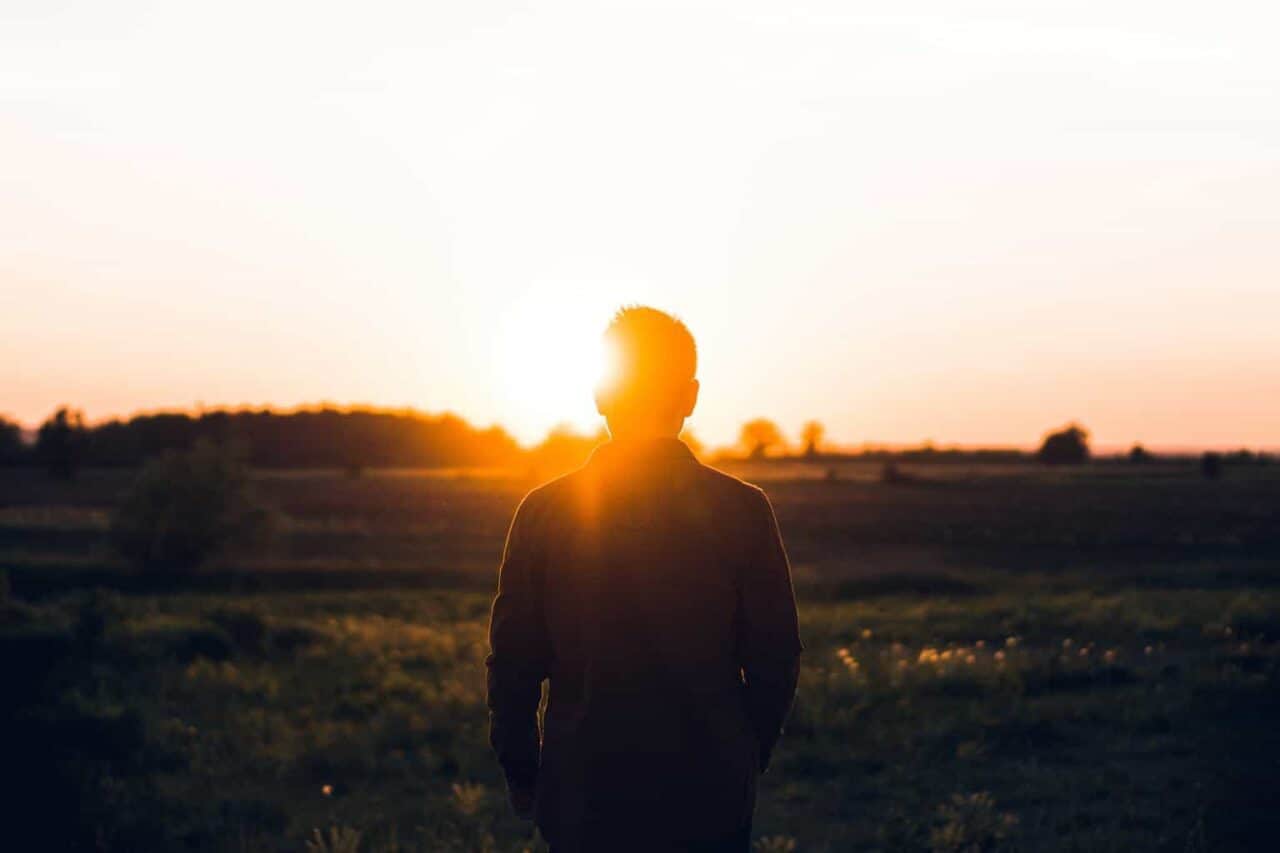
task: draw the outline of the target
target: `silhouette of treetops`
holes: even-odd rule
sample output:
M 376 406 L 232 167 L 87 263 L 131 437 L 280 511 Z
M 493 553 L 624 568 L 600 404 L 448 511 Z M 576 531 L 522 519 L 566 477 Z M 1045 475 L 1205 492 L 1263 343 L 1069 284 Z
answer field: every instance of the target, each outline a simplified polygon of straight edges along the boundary
M 38 428 L 34 445 L 28 444 L 19 425 L 0 416 L 0 466 L 42 465 L 55 477 L 72 478 L 80 467 L 136 467 L 165 451 L 187 452 L 202 440 L 239 447 L 248 466 L 271 469 L 329 468 L 357 477 L 368 468 L 501 468 L 528 472 L 536 478 L 554 476 L 583 464 L 595 446 L 608 440 L 607 432 L 581 433 L 563 424 L 553 429 L 540 444 L 524 449 L 501 426 L 478 427 L 451 413 L 430 414 L 410 409 L 342 408 L 326 406 L 285 411 L 251 409 L 148 413 L 88 426 L 79 411 L 63 405 Z M 1089 431 L 1074 422 L 1046 435 L 1034 455 L 1023 449 L 938 447 L 929 442 L 912 448 L 869 445 L 844 449 L 826 442 L 825 425 L 814 419 L 803 424 L 800 444 L 790 451 L 778 423 L 765 417 L 743 423 L 735 446 L 708 449 L 687 428 L 679 435 L 696 455 L 713 461 L 747 457 L 753 460 L 772 459 L 890 461 L 933 464 L 1018 463 L 1034 459 L 1049 465 L 1080 464 L 1092 459 Z M 1218 456 L 1203 467 L 1211 478 L 1222 465 L 1265 465 L 1275 458 L 1265 453 L 1242 450 Z M 1148 464 L 1158 457 L 1139 444 L 1110 458 Z M 1160 454 L 1159 461 L 1193 464 L 1203 461 L 1198 454 Z
M 1085 428 L 1073 422 L 1059 430 L 1046 435 L 1036 457 L 1042 462 L 1051 465 L 1062 465 L 1083 464 L 1090 459 L 1089 434 Z
M 37 458 L 48 470 L 52 476 L 62 479 L 72 479 L 85 458 L 88 442 L 88 432 L 81 412 L 62 406 L 38 429 L 35 453 Z
M 812 420 L 805 423 L 802 428 L 802 439 L 805 457 L 814 458 L 819 455 L 821 445 L 826 433 L 824 425 L 820 421 Z
M 764 418 L 757 418 L 743 424 L 740 433 L 739 443 L 747 452 L 749 457 L 756 460 L 764 458 L 771 448 L 783 444 L 784 440 L 781 430 L 774 421 Z
M 287 412 L 264 410 L 212 411 L 199 414 L 173 413 L 144 414 L 87 428 L 77 414 L 62 410 L 42 426 L 36 452 L 51 469 L 63 473 L 79 464 L 99 466 L 136 466 L 161 452 L 191 450 L 202 438 L 219 444 L 233 442 L 244 450 L 247 463 L 255 467 L 278 468 L 447 467 L 499 467 L 518 463 L 523 453 L 516 441 L 500 427 L 477 428 L 454 414 L 430 415 L 411 410 L 342 409 L 322 408 Z
M 23 443 L 21 427 L 15 422 L 0 415 L 0 466 L 18 464 L 25 460 L 27 449 Z

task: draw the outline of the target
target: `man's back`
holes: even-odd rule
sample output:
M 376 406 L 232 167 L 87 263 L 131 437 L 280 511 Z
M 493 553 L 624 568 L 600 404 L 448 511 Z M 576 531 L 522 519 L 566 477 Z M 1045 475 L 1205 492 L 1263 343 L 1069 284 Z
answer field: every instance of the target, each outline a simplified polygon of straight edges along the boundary
M 769 503 L 760 490 L 699 464 L 678 440 L 604 445 L 585 467 L 528 495 L 512 524 L 491 623 L 490 696 L 492 739 L 513 788 L 536 786 L 538 823 L 557 849 L 620 850 L 629 842 L 678 851 L 721 843 L 746 846 L 758 775 L 775 741 L 793 693 L 800 644 L 789 571 Z M 535 717 L 541 678 L 551 679 L 542 743 L 539 750 Z

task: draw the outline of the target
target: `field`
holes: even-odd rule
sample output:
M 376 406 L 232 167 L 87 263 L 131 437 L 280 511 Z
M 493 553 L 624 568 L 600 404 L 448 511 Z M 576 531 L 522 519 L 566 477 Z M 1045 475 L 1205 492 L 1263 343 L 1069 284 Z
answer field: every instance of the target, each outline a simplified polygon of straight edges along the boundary
M 763 464 L 740 471 L 769 490 L 793 559 L 806 647 L 798 702 L 760 794 L 755 833 L 761 850 L 1271 850 L 1280 840 L 1280 469 L 1229 467 L 1220 480 L 1203 480 L 1194 466 L 1098 464 L 1074 471 L 922 465 L 900 483 L 879 483 L 876 468 Z M 8 782 L 5 830 L 13 849 L 194 850 L 538 850 L 540 842 L 506 811 L 498 770 L 487 750 L 482 665 L 487 608 L 506 524 L 528 481 L 498 472 L 260 474 L 254 485 L 283 519 L 279 535 L 259 552 L 221 560 L 192 576 L 134 574 L 107 550 L 106 522 L 129 473 L 88 470 L 70 484 L 28 471 L 0 472 L 0 568 L 8 579 L 0 622 L 0 654 L 8 679 L 0 709 Z

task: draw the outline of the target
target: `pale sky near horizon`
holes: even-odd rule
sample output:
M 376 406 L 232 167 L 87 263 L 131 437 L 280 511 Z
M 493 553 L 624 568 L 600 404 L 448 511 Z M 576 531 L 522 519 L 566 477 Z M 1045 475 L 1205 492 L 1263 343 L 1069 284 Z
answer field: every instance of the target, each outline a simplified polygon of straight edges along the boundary
M 0 1 L 0 412 L 33 426 L 61 402 L 83 408 L 91 420 L 143 409 L 327 401 L 452 410 L 479 424 L 500 422 L 529 442 L 561 420 L 592 427 L 593 341 L 618 304 L 642 301 L 680 314 L 700 341 L 703 399 L 690 425 L 709 444 L 730 442 L 744 419 L 770 415 L 794 438 L 803 420 L 822 419 L 834 441 L 1032 445 L 1046 429 L 1077 419 L 1104 445 L 1280 447 L 1280 10 L 1271 3 L 1035 2 L 758 3 L 754 2 L 201 3 Z

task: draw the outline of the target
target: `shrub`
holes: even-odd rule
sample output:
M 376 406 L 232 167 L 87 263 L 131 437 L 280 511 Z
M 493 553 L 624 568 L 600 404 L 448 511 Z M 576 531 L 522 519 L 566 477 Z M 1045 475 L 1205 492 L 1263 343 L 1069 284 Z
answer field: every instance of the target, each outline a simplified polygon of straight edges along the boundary
M 0 416 L 0 465 L 17 464 L 22 461 L 25 455 L 25 447 L 22 438 L 22 430 L 18 424 Z
M 34 453 L 47 468 L 51 476 L 61 479 L 72 479 L 79 468 L 87 441 L 88 432 L 81 412 L 64 407 L 60 408 L 39 427 Z
M 994 800 L 987 791 L 970 794 L 954 794 L 948 803 L 938 806 L 938 824 L 930 834 L 931 846 L 935 853 L 982 853 L 1000 849 L 1006 845 L 1017 825 L 1017 817 L 1011 813 L 998 811 Z
M 245 465 L 231 449 L 203 441 L 187 452 L 167 452 L 146 464 L 116 510 L 111 527 L 112 542 L 120 554 L 143 570 L 192 570 L 211 557 L 232 548 L 248 546 L 262 540 L 270 530 L 272 517 L 254 498 Z
M 1073 464 L 1083 464 L 1090 459 L 1089 434 L 1087 430 L 1076 424 L 1071 424 L 1058 431 L 1051 433 L 1045 437 L 1037 454 L 1039 461 L 1050 465 Z

